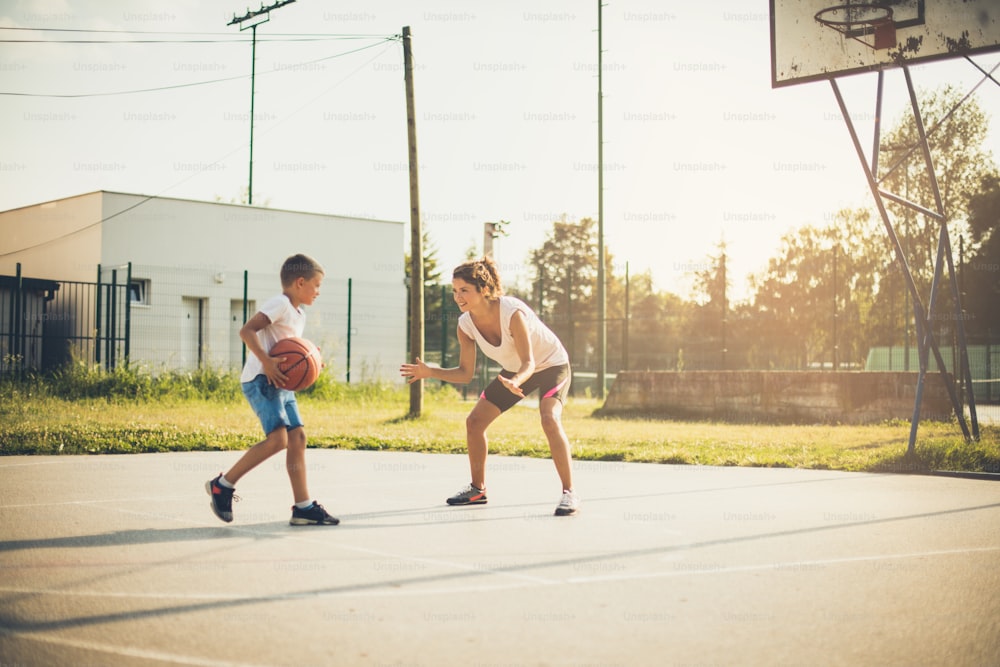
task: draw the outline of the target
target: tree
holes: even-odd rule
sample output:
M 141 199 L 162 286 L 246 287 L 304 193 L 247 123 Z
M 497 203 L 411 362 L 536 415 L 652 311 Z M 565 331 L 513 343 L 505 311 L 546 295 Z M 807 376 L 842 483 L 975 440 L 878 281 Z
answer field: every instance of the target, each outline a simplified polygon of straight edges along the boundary
M 968 203 L 969 217 L 969 232 L 972 243 L 972 261 L 967 261 L 960 275 L 965 293 L 963 302 L 964 310 L 968 315 L 966 322 L 967 333 L 972 337 L 994 341 L 1000 338 L 1000 252 L 1000 176 L 991 173 L 980 180 L 978 191 L 971 196 Z
M 583 366 L 585 361 L 596 342 L 595 309 L 594 298 L 597 278 L 596 223 L 593 219 L 585 218 L 575 223 L 563 218 L 555 222 L 542 247 L 530 252 L 529 261 L 535 272 L 534 287 L 536 311 L 564 343 L 572 359 L 580 359 Z
M 782 238 L 778 257 L 772 258 L 764 272 L 751 277 L 751 288 L 754 293 L 752 337 L 757 341 L 752 352 L 754 359 L 767 367 L 806 368 L 816 364 L 862 364 L 868 348 L 864 323 L 869 321 L 880 270 L 888 263 L 885 241 L 876 237 L 877 231 L 869 211 L 862 209 L 857 211 L 841 210 L 826 228 L 806 226 Z
M 724 241 L 718 244 L 719 255 L 708 258 L 704 267 L 694 271 L 693 302 L 686 311 L 682 331 L 685 365 L 692 363 L 698 368 L 729 368 L 727 319 L 729 314 L 728 294 L 731 282 L 726 271 L 726 247 Z
M 651 272 L 647 271 L 628 278 L 628 290 L 629 318 L 620 329 L 627 327 L 628 341 L 628 367 L 623 370 L 673 370 L 678 368 L 678 351 L 680 347 L 680 326 L 685 304 L 679 296 L 669 293 L 657 292 L 654 288 Z M 624 306 L 624 280 L 613 280 L 609 288 L 609 306 L 615 316 L 619 316 L 617 308 Z M 609 343 L 608 368 L 613 369 L 622 364 L 610 351 L 619 347 L 612 344 L 617 338 L 610 333 L 615 329 L 609 326 Z M 617 344 L 624 348 L 623 341 Z
M 454 318 L 449 318 L 447 300 L 441 300 L 441 282 L 442 274 L 437 255 L 438 250 L 425 229 L 422 234 L 422 246 L 424 250 L 423 263 L 424 313 L 425 323 L 424 331 L 425 345 L 425 354 L 428 360 L 439 362 L 443 352 L 447 357 L 447 347 L 442 347 L 442 340 L 449 340 L 442 330 L 447 328 L 449 319 L 454 324 Z M 410 253 L 404 253 L 404 272 L 406 284 L 410 285 L 411 266 Z M 407 332 L 411 331 L 409 324 L 409 300 L 408 298 Z M 447 289 L 450 294 L 450 281 Z M 410 350 L 408 341 L 406 350 Z
M 974 98 L 963 99 L 953 87 L 946 86 L 936 91 L 922 95 L 921 112 L 927 132 L 928 143 L 954 257 L 957 239 L 971 236 L 974 240 L 972 252 L 976 252 L 976 240 L 981 238 L 972 228 L 973 206 L 980 207 L 978 225 L 989 225 L 986 211 L 991 207 L 989 194 L 991 181 L 995 183 L 997 168 L 984 146 L 988 130 L 988 119 Z M 957 343 L 958 324 L 956 320 L 958 308 L 948 281 L 959 280 L 960 276 L 943 274 L 935 295 L 930 294 L 942 229 L 940 221 L 892 202 L 888 207 L 895 215 L 897 232 L 919 296 L 925 309 L 929 309 L 931 298 L 935 299 L 933 311 L 926 313 L 939 346 Z M 882 145 L 889 158 L 882 179 L 882 187 L 932 210 L 937 210 L 937 205 L 912 114 L 908 114 L 886 138 Z M 977 309 L 986 306 L 984 312 L 993 312 L 996 306 L 978 305 L 980 290 L 986 287 L 981 280 L 975 280 Z M 962 327 L 976 329 L 975 313 L 971 313 L 967 322 L 963 314 Z M 902 296 L 908 312 L 903 315 L 910 322 L 913 306 L 905 292 Z M 908 346 L 912 343 L 908 335 L 905 342 Z M 963 304 L 966 314 L 970 304 Z
M 968 231 L 969 201 L 985 178 L 997 172 L 991 155 L 983 148 L 989 129 L 988 119 L 974 97 L 963 101 L 962 96 L 953 86 L 949 85 L 935 91 L 921 94 L 921 112 L 946 220 L 953 238 Z M 883 139 L 881 145 L 886 158 L 882 163 L 881 187 L 931 210 L 937 209 L 913 114 L 908 112 Z M 889 203 L 888 207 L 898 221 L 895 225 L 920 294 L 925 296 L 932 279 L 940 229 L 938 221 L 895 203 Z

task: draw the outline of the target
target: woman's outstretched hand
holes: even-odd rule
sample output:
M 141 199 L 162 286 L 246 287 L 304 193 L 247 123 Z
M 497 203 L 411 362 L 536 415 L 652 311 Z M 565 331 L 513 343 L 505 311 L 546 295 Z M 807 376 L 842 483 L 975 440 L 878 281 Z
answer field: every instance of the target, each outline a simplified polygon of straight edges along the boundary
M 415 364 L 407 364 L 405 363 L 400 366 L 400 372 L 401 376 L 408 378 L 407 382 L 412 383 L 418 380 L 430 377 L 430 369 L 418 356 Z

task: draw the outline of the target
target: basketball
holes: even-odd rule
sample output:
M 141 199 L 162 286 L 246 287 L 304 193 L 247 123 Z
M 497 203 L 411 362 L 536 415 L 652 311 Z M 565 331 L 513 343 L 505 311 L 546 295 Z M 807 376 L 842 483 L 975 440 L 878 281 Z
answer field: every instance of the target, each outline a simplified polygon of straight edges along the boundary
M 302 338 L 290 337 L 278 341 L 269 351 L 269 357 L 284 357 L 285 361 L 279 364 L 279 368 L 288 378 L 283 388 L 292 391 L 298 391 L 306 389 L 314 383 L 318 377 L 322 366 L 322 358 L 319 350 L 312 342 Z

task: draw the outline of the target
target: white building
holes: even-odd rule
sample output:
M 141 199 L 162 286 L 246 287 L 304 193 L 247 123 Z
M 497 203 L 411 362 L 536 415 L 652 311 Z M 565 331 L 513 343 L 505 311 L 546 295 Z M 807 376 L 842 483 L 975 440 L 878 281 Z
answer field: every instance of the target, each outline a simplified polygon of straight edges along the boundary
M 306 335 L 322 349 L 325 361 L 336 379 L 358 382 L 373 379 L 398 381 L 397 365 L 406 355 L 407 305 L 403 252 L 406 223 L 355 218 L 227 204 L 99 191 L 0 213 L 0 275 L 21 276 L 59 282 L 104 283 L 128 284 L 129 360 L 153 370 L 196 368 L 200 366 L 238 368 L 244 355 L 238 332 L 243 323 L 244 293 L 250 317 L 258 304 L 281 291 L 279 269 L 286 257 L 299 252 L 314 256 L 326 269 L 321 295 L 307 311 Z M 67 305 L 52 305 L 64 312 L 45 316 L 49 322 L 91 330 L 95 305 L 71 306 L 88 312 L 66 312 Z M 117 327 L 121 329 L 125 308 L 116 302 Z M 102 319 L 108 314 L 110 291 L 105 290 Z

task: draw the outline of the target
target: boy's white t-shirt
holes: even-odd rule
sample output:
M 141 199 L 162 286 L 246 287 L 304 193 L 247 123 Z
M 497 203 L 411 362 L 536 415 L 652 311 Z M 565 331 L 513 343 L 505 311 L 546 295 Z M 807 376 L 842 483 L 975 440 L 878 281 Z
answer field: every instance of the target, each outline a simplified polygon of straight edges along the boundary
M 486 341 L 475 325 L 470 314 L 466 312 L 459 317 L 458 326 L 465 333 L 474 339 L 485 355 L 498 363 L 506 370 L 516 372 L 522 364 L 511 332 L 511 320 L 514 312 L 521 312 L 525 319 L 535 361 L 535 372 L 551 367 L 569 363 L 568 354 L 558 337 L 541 321 L 530 307 L 518 298 L 507 296 L 500 296 L 501 341 L 497 347 Z
M 270 319 L 270 325 L 256 332 L 258 339 L 265 351 L 269 351 L 278 340 L 291 337 L 302 337 L 304 331 L 306 316 L 302 309 L 293 307 L 288 297 L 283 293 L 267 300 L 258 310 Z M 251 382 L 256 376 L 264 373 L 263 365 L 256 355 L 249 353 L 240 378 L 240 382 Z

